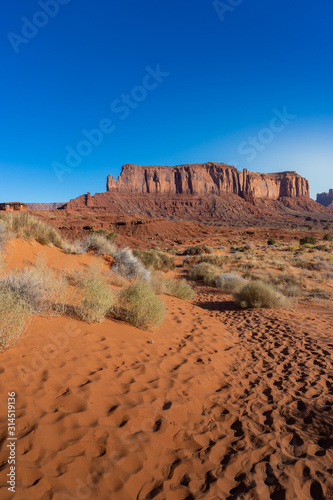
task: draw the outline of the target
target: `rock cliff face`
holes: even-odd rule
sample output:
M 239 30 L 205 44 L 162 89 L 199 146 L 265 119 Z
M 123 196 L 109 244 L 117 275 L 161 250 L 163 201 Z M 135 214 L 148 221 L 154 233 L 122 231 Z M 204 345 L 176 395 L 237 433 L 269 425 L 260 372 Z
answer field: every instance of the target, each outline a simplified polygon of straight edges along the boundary
M 317 194 L 317 196 L 316 201 L 320 204 L 326 207 L 331 207 L 329 206 L 333 204 L 333 189 L 330 189 L 328 193 L 323 193 Z
M 276 200 L 282 197 L 309 197 L 309 182 L 295 172 L 284 172 L 271 174 L 251 173 L 246 170 L 238 171 L 235 167 L 219 163 L 206 163 L 171 167 L 140 166 L 129 164 L 124 165 L 117 182 L 111 174 L 107 179 L 107 191 L 123 193 L 154 194 L 166 194 L 173 195 L 177 194 L 196 195 L 237 195 L 247 199 L 268 198 Z

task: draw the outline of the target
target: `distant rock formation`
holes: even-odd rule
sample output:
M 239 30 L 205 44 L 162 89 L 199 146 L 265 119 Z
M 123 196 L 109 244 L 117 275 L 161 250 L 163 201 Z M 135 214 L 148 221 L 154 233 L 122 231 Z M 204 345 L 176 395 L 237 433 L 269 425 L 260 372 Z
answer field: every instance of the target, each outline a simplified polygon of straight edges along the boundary
M 268 198 L 276 200 L 283 197 L 309 197 L 309 182 L 294 171 L 266 174 L 248 172 L 246 169 L 239 171 L 234 167 L 221 163 L 207 163 L 203 164 L 184 165 L 172 167 L 142 166 L 130 164 L 124 165 L 117 182 L 111 174 L 107 178 L 107 192 L 150 194 L 163 194 L 174 195 L 181 194 L 204 195 L 213 194 L 218 196 L 234 194 L 247 199 Z
M 64 203 L 60 203 L 54 202 L 56 203 L 28 203 L 28 209 L 48 210 L 55 210 L 59 208 L 61 208 L 66 204 Z
M 96 211 L 123 216 L 129 214 L 141 217 L 188 220 L 219 224 L 268 224 L 278 219 L 285 222 L 290 218 L 290 224 L 309 219 L 309 214 L 316 214 L 313 220 L 327 224 L 327 215 L 328 209 L 320 205 L 309 197 L 309 182 L 295 172 L 285 172 L 266 174 L 238 171 L 235 167 L 219 163 L 206 163 L 171 167 L 139 166 L 130 164 L 124 165 L 117 181 L 110 174 L 107 179 L 107 192 L 93 194 L 88 193 L 71 200 L 63 208 L 70 210 L 87 211 Z
M 320 204 L 326 207 L 333 209 L 333 189 L 330 189 L 328 193 L 325 192 L 318 194 L 317 195 L 316 201 Z

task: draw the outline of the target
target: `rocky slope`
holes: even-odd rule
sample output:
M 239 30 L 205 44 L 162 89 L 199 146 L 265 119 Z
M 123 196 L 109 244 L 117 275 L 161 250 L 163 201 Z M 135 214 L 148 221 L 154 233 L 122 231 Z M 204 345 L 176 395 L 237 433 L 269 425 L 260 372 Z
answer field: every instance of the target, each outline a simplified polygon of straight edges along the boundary
M 107 191 L 112 192 L 162 194 L 189 194 L 202 195 L 213 194 L 217 195 L 226 194 L 234 194 L 247 199 L 265 198 L 278 199 L 282 197 L 309 197 L 309 182 L 295 172 L 284 172 L 269 174 L 253 173 L 246 170 L 238 171 L 235 167 L 220 163 L 206 163 L 171 167 L 141 166 L 129 164 L 124 165 L 117 182 L 111 174 L 107 179 Z

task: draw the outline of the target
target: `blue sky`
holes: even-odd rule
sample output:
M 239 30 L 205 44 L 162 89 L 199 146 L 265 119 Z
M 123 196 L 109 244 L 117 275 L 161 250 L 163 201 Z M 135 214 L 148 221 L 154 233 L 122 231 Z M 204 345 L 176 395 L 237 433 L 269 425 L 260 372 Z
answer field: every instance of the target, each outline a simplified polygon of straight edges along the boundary
M 280 0 L 276 2 L 264 0 L 223 0 L 216 2 L 204 0 L 121 0 L 109 2 L 105 0 L 13 0 L 7 2 L 0 20 L 2 73 L 1 78 L 0 164 L 1 172 L 0 199 L 10 201 L 43 202 L 66 201 L 88 191 L 92 193 L 104 191 L 107 174 L 119 175 L 121 166 L 126 163 L 169 165 L 209 161 L 224 162 L 252 171 L 267 172 L 295 170 L 310 180 L 311 195 L 333 188 L 333 32 L 331 27 L 333 8 L 332 0 L 321 0 L 320 4 L 307 0 Z

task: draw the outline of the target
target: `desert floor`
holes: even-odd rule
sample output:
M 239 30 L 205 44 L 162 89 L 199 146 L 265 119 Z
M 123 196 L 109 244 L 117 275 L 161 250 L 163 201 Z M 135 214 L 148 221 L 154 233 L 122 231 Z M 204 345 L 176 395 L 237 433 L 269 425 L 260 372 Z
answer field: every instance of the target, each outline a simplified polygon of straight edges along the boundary
M 300 305 L 292 311 L 239 310 L 228 296 L 204 284 L 192 283 L 198 293 L 191 302 L 164 296 L 167 307 L 167 319 L 157 330 L 146 332 L 108 317 L 102 324 L 90 324 L 63 317 L 49 319 L 37 317 L 30 326 L 28 334 L 10 350 L 0 353 L 0 471 L 1 499 L 82 500 L 89 499 L 110 500 L 247 499 L 300 500 L 333 498 L 332 407 L 333 382 L 332 359 L 332 309 L 319 302 L 309 307 Z M 17 393 L 17 488 L 15 494 L 8 492 L 6 485 L 8 471 L 7 424 L 7 392 Z M 56 268 L 86 265 L 91 256 L 69 256 L 55 248 L 46 248 L 48 264 Z M 12 267 L 31 261 L 40 249 L 38 244 L 16 241 L 7 262 Z M 176 274 L 182 275 L 183 268 L 176 268 Z

